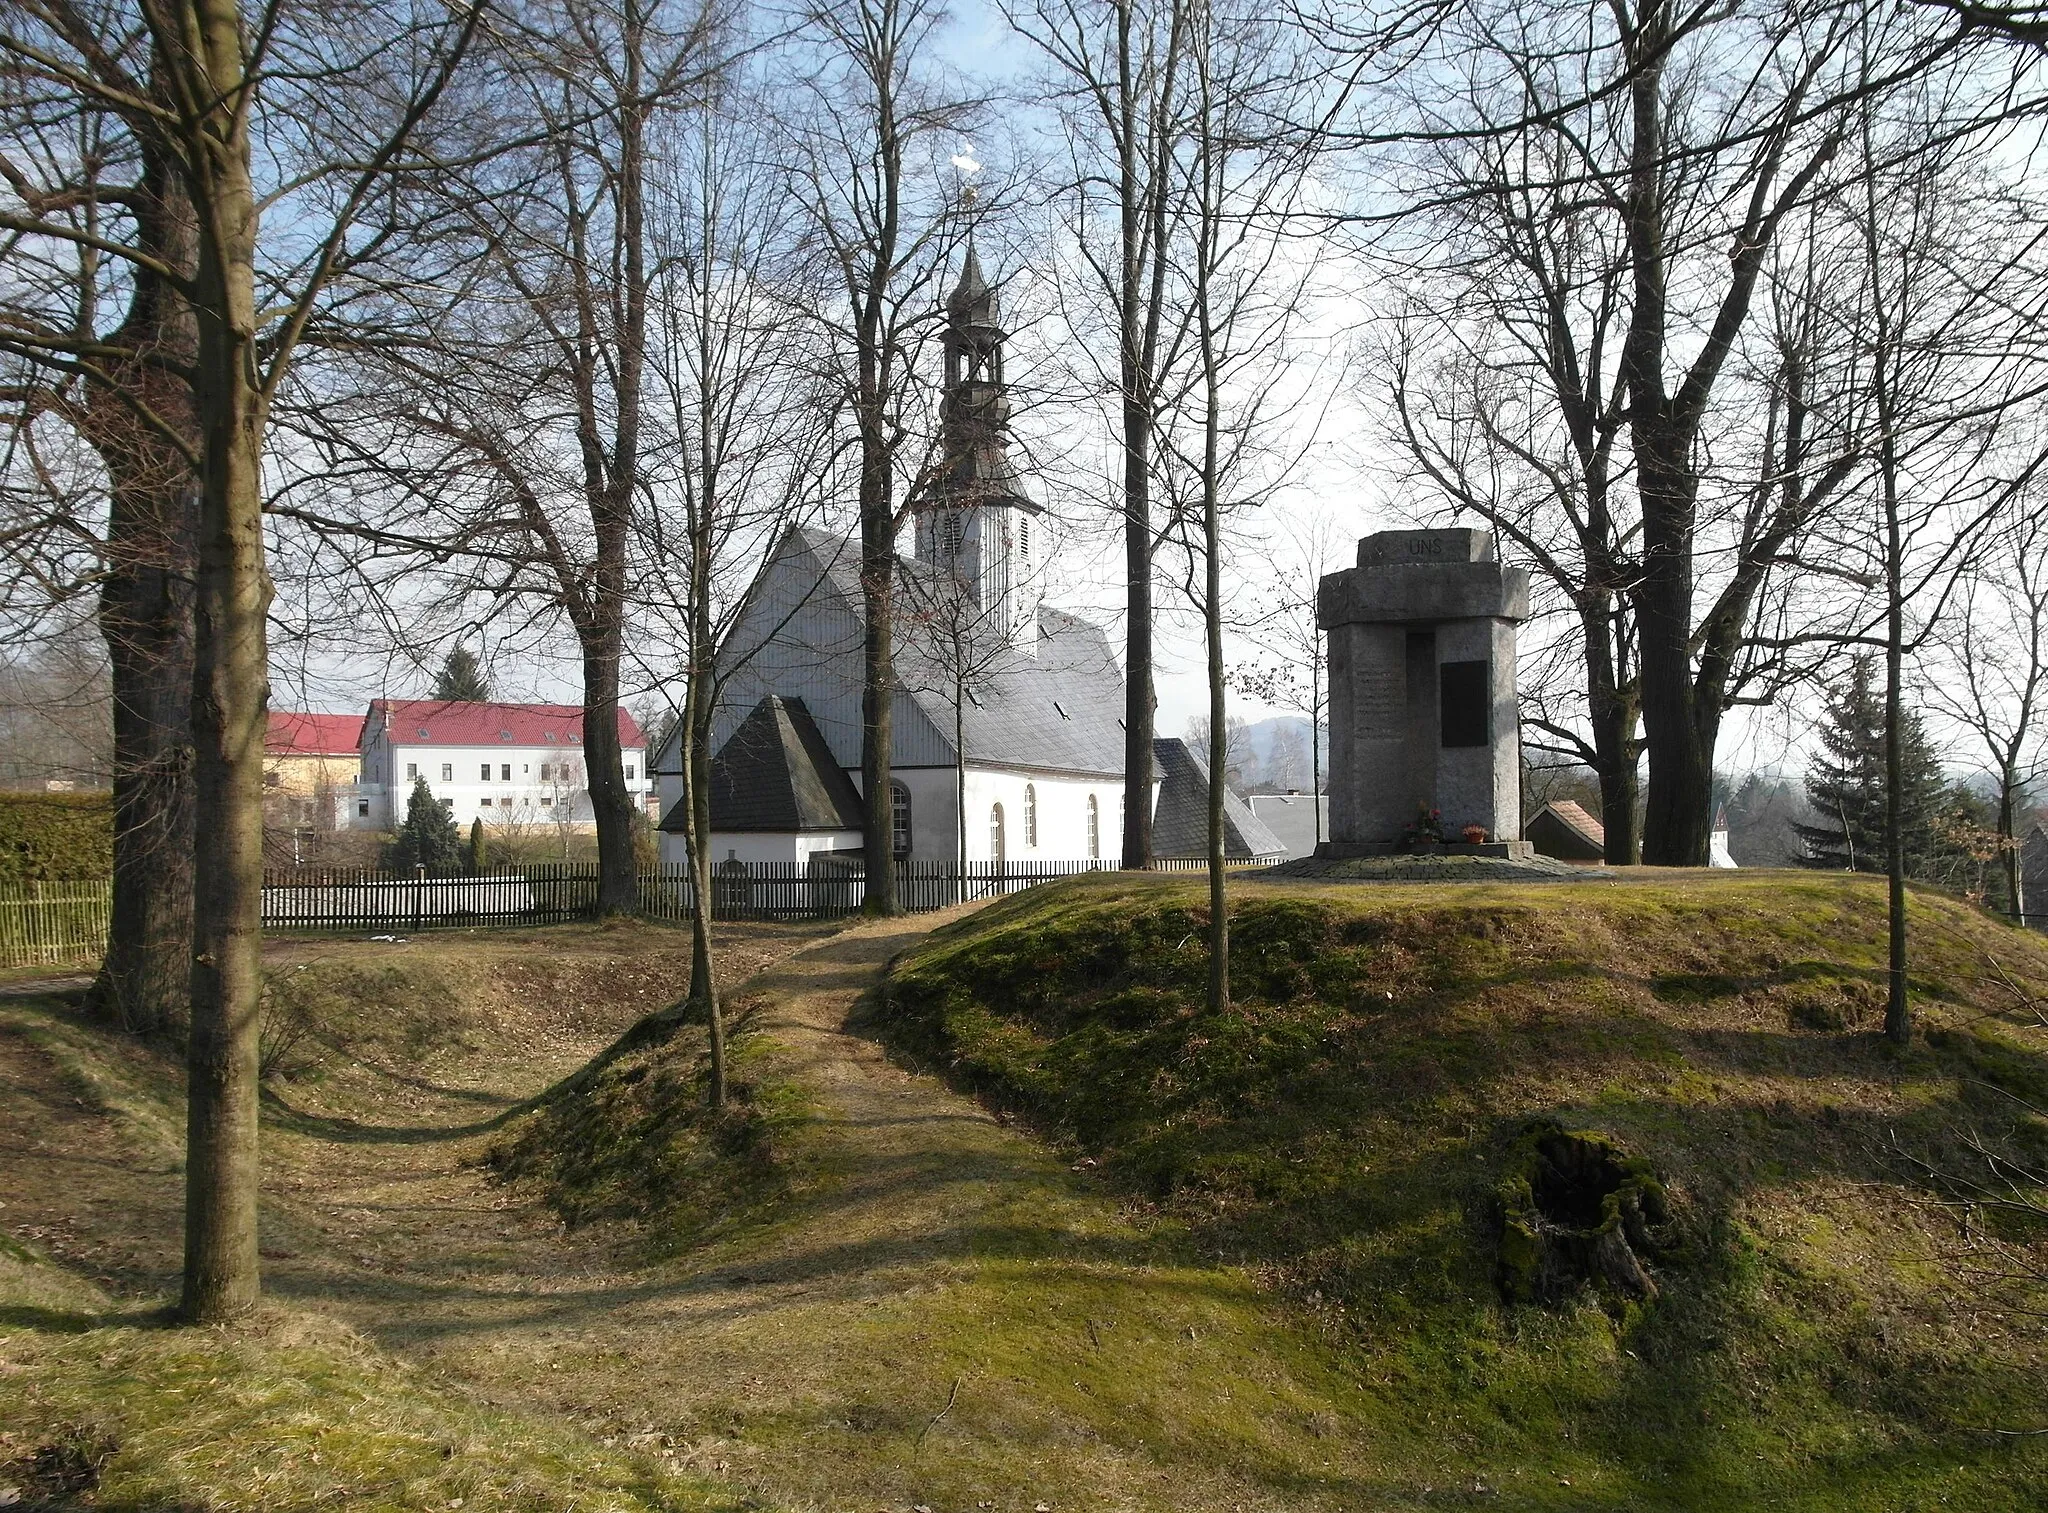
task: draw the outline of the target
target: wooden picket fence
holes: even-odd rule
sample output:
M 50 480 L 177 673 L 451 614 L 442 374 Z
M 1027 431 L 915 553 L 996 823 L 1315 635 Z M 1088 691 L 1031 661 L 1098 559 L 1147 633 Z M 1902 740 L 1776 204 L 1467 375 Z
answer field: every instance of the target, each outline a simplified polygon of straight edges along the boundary
M 0 967 L 35 965 L 88 964 L 98 960 L 105 945 L 111 901 L 111 882 L 101 881 L 28 882 L 0 888 Z

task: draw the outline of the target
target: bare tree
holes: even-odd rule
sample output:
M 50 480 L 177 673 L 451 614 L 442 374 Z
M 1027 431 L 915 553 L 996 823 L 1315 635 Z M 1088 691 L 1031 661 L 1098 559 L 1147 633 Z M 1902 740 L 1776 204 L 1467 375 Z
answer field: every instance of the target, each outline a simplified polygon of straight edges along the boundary
M 430 15 L 410 31 L 417 43 L 395 90 L 345 94 L 354 67 L 370 68 L 345 19 L 331 29 L 317 7 L 245 9 L 234 0 L 151 0 L 90 10 L 63 0 L 31 0 L 0 22 L 0 58 L 19 87 L 6 98 L 10 114 L 54 100 L 95 112 L 160 155 L 184 193 L 194 237 L 189 265 L 181 266 L 160 243 L 108 219 L 79 224 L 66 213 L 73 196 L 40 197 L 0 213 L 0 233 L 49 254 L 115 261 L 176 291 L 197 329 L 188 355 L 100 345 L 92 329 L 10 322 L 8 350 L 101 387 L 198 482 L 191 721 L 194 769 L 195 867 L 188 1077 L 184 1318 L 207 1323 L 247 1314 L 257 1302 L 256 1206 L 267 601 L 261 471 L 269 408 L 324 290 L 356 257 L 352 231 L 469 44 L 477 12 Z M 266 161 L 292 162 L 296 145 L 310 149 L 283 188 L 313 191 L 275 290 L 259 290 L 259 215 L 267 194 L 254 167 L 257 132 L 266 134 Z M 152 405 L 153 392 L 121 380 L 122 362 L 160 363 L 196 401 L 189 428 Z M 321 90 L 328 107 L 313 117 L 273 116 L 271 91 Z M 352 139 L 347 154 L 332 154 L 332 134 Z
M 933 0 L 822 0 L 806 9 L 797 60 L 808 99 L 796 115 L 791 188 L 805 215 L 822 286 L 811 308 L 828 342 L 858 465 L 857 507 L 863 616 L 862 786 L 867 912 L 894 914 L 899 907 L 892 857 L 893 615 L 897 530 L 932 454 L 930 386 L 921 380 L 917 354 L 942 319 L 939 287 L 965 219 L 948 159 L 956 156 L 974 112 L 943 80 L 933 59 L 933 37 L 945 14 Z
M 638 595 L 661 643 L 679 645 L 682 700 L 676 719 L 686 846 L 692 883 L 690 1005 L 710 1026 L 712 1104 L 721 1107 L 727 1095 L 724 1023 L 711 932 L 714 903 L 709 770 L 713 728 L 726 680 L 745 666 L 750 648 L 730 648 L 730 633 L 770 560 L 775 539 L 821 505 L 821 495 L 839 481 L 830 454 L 833 395 L 821 378 L 815 324 L 803 318 L 789 265 L 795 216 L 764 153 L 766 132 L 743 115 L 750 79 L 738 79 L 675 133 L 676 170 L 654 201 L 659 272 L 652 290 L 654 357 L 664 439 L 655 465 L 653 498 L 642 519 L 646 578 Z M 662 687 L 661 668 L 645 667 L 650 680 Z
M 2025 799 L 2048 771 L 2048 574 L 2048 511 L 2036 495 L 1993 533 L 1971 566 L 1942 645 L 1943 672 L 1930 682 L 1934 703 L 1982 744 L 1997 789 L 1997 833 L 2008 909 L 2019 924 L 2030 917 L 2020 842 Z
M 1908 662 L 1935 636 L 1987 529 L 2028 493 L 2043 456 L 2012 435 L 2014 416 L 2043 392 L 2039 352 L 2009 311 L 2037 288 L 2029 237 L 1985 218 L 1978 207 L 1995 191 L 1996 170 L 1953 125 L 1956 78 L 1932 73 L 1891 94 L 1868 93 L 1858 102 L 1851 145 L 1861 172 L 1838 210 L 1861 260 L 1855 284 L 1820 295 L 1855 356 L 1867 405 L 1861 428 L 1867 469 L 1858 512 L 1844 516 L 1840 555 L 1860 551 L 1877 604 L 1850 643 L 1882 649 L 1885 669 L 1885 831 L 1890 957 L 1885 1033 L 1897 1045 L 1911 1040 L 1908 962 L 1905 685 Z M 1856 39 L 1866 75 L 1882 67 L 1873 27 Z
M 1185 298 L 1195 342 L 1195 371 L 1168 433 L 1178 516 L 1188 522 L 1202 576 L 1191 595 L 1203 618 L 1208 697 L 1209 1009 L 1220 1014 L 1231 1003 L 1224 805 L 1230 760 L 1224 634 L 1224 512 L 1254 503 L 1268 467 L 1290 449 L 1275 447 L 1276 434 L 1297 417 L 1290 408 L 1284 380 L 1292 335 L 1314 265 L 1281 235 L 1295 208 L 1305 164 L 1270 123 L 1285 121 L 1300 72 L 1281 46 L 1281 34 L 1257 7 L 1219 6 L 1215 0 L 1195 0 L 1188 14 L 1189 131 L 1176 165 L 1181 176 L 1172 190 L 1190 229 Z
M 1427 255 L 1399 366 L 1399 427 L 1421 474 L 1452 506 L 1482 515 L 1519 549 L 1570 624 L 1586 686 L 1579 720 L 1538 716 L 1547 740 L 1600 775 L 1611 860 L 1633 860 L 1636 757 L 1650 756 L 1641 855 L 1655 864 L 1705 864 L 1710 833 L 1714 745 L 1731 706 L 1767 700 L 1801 671 L 1785 661 L 1807 537 L 1855 468 L 1845 417 L 1821 391 L 1801 283 L 1820 272 L 1810 240 L 1820 205 L 1856 172 L 1843 156 L 1857 100 L 1926 68 L 1945 46 L 1925 23 L 1889 15 L 1873 34 L 1882 64 L 1866 75 L 1855 45 L 1863 7 L 1686 7 L 1664 0 L 1632 0 L 1589 13 L 1569 7 L 1476 8 L 1445 31 L 1446 67 L 1414 74 L 1420 168 L 1410 190 L 1448 243 Z
M 1066 154 L 1057 191 L 1074 248 L 1086 272 L 1086 299 L 1076 295 L 1072 315 L 1083 354 L 1113 349 L 1115 363 L 1099 362 L 1099 379 L 1115 400 L 1125 558 L 1125 793 L 1121 866 L 1140 870 L 1152 866 L 1151 803 L 1156 707 L 1154 679 L 1155 557 L 1161 533 L 1152 504 L 1161 416 L 1192 353 L 1184 288 L 1175 288 L 1174 267 L 1185 246 L 1185 152 L 1190 130 L 1188 70 L 1194 0 L 1014 0 L 1005 7 L 1013 28 L 1040 51 L 1047 67 L 1045 93 L 1061 114 Z M 1099 326 L 1110 340 L 1091 341 Z

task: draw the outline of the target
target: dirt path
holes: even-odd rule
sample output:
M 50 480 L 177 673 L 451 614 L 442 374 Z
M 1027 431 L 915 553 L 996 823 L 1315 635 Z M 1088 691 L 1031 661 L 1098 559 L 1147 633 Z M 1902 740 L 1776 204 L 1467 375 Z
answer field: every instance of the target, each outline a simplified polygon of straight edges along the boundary
M 764 1072 L 801 1088 L 810 1113 L 793 1136 L 810 1182 L 774 1221 L 676 1260 L 650 1262 L 637 1234 L 614 1226 L 567 1232 L 531 1194 L 490 1182 L 480 1159 L 509 1112 L 612 1041 L 648 1002 L 548 1016 L 528 999 L 561 991 L 565 966 L 535 988 L 501 947 L 492 970 L 514 1000 L 487 1035 L 434 1054 L 387 1056 L 330 1079 L 284 1086 L 266 1112 L 265 1284 L 277 1304 L 325 1313 L 484 1401 L 566 1422 L 614 1447 L 747 1486 L 770 1507 L 851 1510 L 1266 1510 L 1369 1505 L 1321 1435 L 1336 1384 L 1287 1335 L 1250 1277 L 1177 1259 L 1090 1180 L 937 1079 L 903 1070 L 848 1021 L 891 958 L 948 918 L 939 915 L 859 925 L 817 942 L 755 940 L 748 948 L 765 968 L 734 998 Z M 131 1211 L 174 1214 L 175 1174 L 134 1165 Z M 169 1254 L 131 1262 L 125 1289 L 146 1292 L 169 1285 Z M 125 1217 L 96 1207 L 63 1242 L 77 1254 Z

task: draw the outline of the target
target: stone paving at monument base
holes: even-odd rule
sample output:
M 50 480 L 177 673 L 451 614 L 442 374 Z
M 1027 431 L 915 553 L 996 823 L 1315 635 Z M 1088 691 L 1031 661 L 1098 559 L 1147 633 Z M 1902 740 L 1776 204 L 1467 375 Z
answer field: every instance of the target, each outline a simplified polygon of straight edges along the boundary
M 1513 859 L 1476 855 L 1400 854 L 1368 857 L 1305 857 L 1245 875 L 1250 879 L 1290 879 L 1330 882 L 1573 882 L 1612 880 L 1618 875 L 1610 869 L 1570 864 L 1538 856 Z

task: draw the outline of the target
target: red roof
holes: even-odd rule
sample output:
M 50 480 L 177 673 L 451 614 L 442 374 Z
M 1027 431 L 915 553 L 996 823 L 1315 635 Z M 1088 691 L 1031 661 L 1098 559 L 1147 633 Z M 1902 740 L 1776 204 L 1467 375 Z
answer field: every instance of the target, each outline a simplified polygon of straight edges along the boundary
M 266 736 L 266 754 L 273 756 L 313 757 L 318 756 L 353 756 L 358 755 L 362 718 L 352 714 L 270 711 Z
M 1593 846 L 1604 847 L 1604 827 L 1601 821 L 1593 818 L 1578 802 L 1567 800 L 1553 802 L 1545 806 L 1565 824 Z
M 452 746 L 516 745 L 520 746 L 581 745 L 583 712 L 580 706 L 513 703 L 381 700 L 371 702 L 369 718 L 373 723 L 389 715 L 389 736 L 394 745 L 438 744 Z M 620 742 L 625 749 L 643 747 L 645 739 L 632 715 L 623 708 L 617 711 Z

